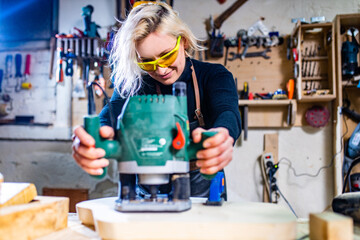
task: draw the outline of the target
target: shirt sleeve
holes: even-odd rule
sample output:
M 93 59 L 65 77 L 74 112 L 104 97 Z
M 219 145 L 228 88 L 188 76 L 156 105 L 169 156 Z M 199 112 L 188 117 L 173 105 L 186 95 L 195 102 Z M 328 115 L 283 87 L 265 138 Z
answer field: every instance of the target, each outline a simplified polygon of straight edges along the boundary
M 116 124 L 117 118 L 120 114 L 122 110 L 124 104 L 126 100 L 119 95 L 118 91 L 114 90 L 113 94 L 110 100 L 110 104 L 106 104 L 102 110 L 99 115 L 100 119 L 100 122 L 101 126 L 107 125 L 108 126 L 116 127 Z M 113 121 L 114 125 L 112 126 L 112 123 L 111 118 Z
M 215 65 L 211 67 L 212 71 L 208 71 L 208 76 L 204 84 L 205 89 L 204 94 L 205 99 L 204 103 L 205 107 L 209 113 L 211 124 L 213 128 L 220 127 L 224 127 L 228 129 L 230 136 L 234 138 L 234 142 L 237 140 L 241 133 L 241 121 L 238 103 L 238 95 L 233 76 L 226 68 L 219 64 L 212 64 Z

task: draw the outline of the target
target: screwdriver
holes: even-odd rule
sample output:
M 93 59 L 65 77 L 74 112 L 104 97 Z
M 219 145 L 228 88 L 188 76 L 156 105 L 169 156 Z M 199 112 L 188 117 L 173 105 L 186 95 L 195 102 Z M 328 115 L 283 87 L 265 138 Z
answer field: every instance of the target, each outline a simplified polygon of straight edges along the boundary
M 56 82 L 59 83 L 63 82 L 64 78 L 64 74 L 63 72 L 62 65 L 63 59 L 62 61 L 63 52 L 63 48 L 59 47 L 61 48 L 58 48 L 58 54 L 59 52 L 58 61 L 58 66 L 56 74 Z
M 0 69 L 0 94 L 2 91 L 2 85 L 3 75 L 3 71 L 4 70 Z
M 28 83 L 28 78 L 30 75 L 30 71 L 31 55 L 29 54 L 26 55 L 25 65 L 24 78 L 24 82 L 22 82 L 21 87 L 24 89 L 31 89 L 32 87 L 31 83 L 29 81 Z
M 11 55 L 6 55 L 5 66 L 5 77 L 6 83 L 5 88 L 5 92 L 11 92 L 12 87 L 13 87 L 12 83 L 10 79 L 12 79 L 13 78 L 12 71 L 13 68 L 12 67 L 13 56 Z
M 15 57 L 15 67 L 16 71 L 15 75 L 16 81 L 15 91 L 18 92 L 21 90 L 21 80 L 22 76 L 21 71 L 22 55 L 20 54 L 16 54 Z

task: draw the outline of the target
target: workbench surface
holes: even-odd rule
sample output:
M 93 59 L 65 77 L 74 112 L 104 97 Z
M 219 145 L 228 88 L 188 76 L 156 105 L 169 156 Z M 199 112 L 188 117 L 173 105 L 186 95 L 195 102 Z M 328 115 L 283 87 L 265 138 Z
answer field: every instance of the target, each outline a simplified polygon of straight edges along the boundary
M 69 213 L 68 222 L 68 228 L 53 233 L 42 237 L 35 240 L 61 240 L 65 239 L 80 240 L 101 240 L 101 239 L 98 233 L 96 233 L 94 226 L 87 225 L 83 225 L 79 219 L 77 213 Z M 301 238 L 309 234 L 309 224 L 307 219 L 298 219 L 297 224 L 296 239 L 309 240 L 309 237 Z M 360 226 L 355 224 L 354 229 L 354 240 L 360 240 Z
M 213 231 L 214 223 L 220 228 L 223 235 L 221 239 L 309 239 L 309 237 L 303 237 L 309 234 L 309 224 L 307 219 L 296 219 L 288 209 L 274 204 L 243 202 L 237 203 L 227 202 L 221 207 L 214 207 L 204 206 L 199 203 L 193 203 L 192 209 L 188 211 L 180 213 L 121 213 L 114 210 L 113 205 L 115 198 L 105 198 L 82 202 L 78 208 L 79 213 L 69 213 L 67 228 L 53 233 L 40 238 L 37 240 L 56 240 L 69 239 L 78 240 L 119 239 L 124 239 L 123 232 L 128 233 L 126 239 L 169 239 L 169 236 L 163 236 L 164 232 L 169 232 L 173 233 L 173 239 L 206 239 L 204 238 L 199 238 L 199 232 L 205 235 L 207 239 L 219 239 L 218 236 L 209 236 L 208 232 Z M 149 231 L 144 224 L 149 225 L 154 229 L 158 225 L 162 225 L 164 230 L 159 236 L 158 231 L 160 230 Z M 354 226 L 354 240 L 360 240 L 360 226 Z M 245 226 L 247 234 L 240 233 L 239 238 L 234 238 L 234 234 L 241 228 L 243 233 Z M 104 237 L 104 229 L 112 236 L 117 235 L 117 237 L 112 238 Z M 97 207 L 90 216 L 86 208 L 91 209 L 95 206 Z M 190 223 L 197 227 L 181 226 Z M 219 220 L 213 218 L 212 213 L 217 212 L 216 215 Z M 198 218 L 202 225 L 196 225 Z M 178 228 L 182 229 L 183 233 L 179 233 Z M 257 238 L 262 234 L 267 237 Z M 98 222 L 92 224 L 93 219 Z M 117 232 L 121 228 L 121 235 Z M 83 224 L 84 220 L 89 225 Z M 254 230 L 257 234 L 251 234 Z M 217 234 L 216 230 L 213 234 Z

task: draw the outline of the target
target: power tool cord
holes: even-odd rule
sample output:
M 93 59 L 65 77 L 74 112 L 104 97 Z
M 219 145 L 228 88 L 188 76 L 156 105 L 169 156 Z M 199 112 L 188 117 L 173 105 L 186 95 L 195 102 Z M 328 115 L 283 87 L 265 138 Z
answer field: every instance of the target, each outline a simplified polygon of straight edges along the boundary
M 350 174 L 351 171 L 353 167 L 359 163 L 360 161 L 360 156 L 358 157 L 356 157 L 351 164 L 345 176 L 344 183 L 342 191 L 342 193 L 345 193 L 346 188 Z
M 291 211 L 292 211 L 296 218 L 298 218 L 298 217 L 291 205 L 282 193 L 279 188 L 277 184 L 275 185 L 277 189 L 277 190 L 279 193 L 281 197 L 282 197 L 289 207 Z
M 266 191 L 269 197 L 270 200 L 270 189 L 269 182 L 267 177 L 265 165 L 263 159 L 260 159 L 260 163 L 261 175 L 262 173 L 263 180 L 265 184 Z
M 345 120 L 345 116 L 343 115 L 344 122 L 346 129 L 345 133 L 342 135 L 341 140 L 341 147 L 339 151 L 333 155 L 333 156 L 330 163 L 329 164 L 318 169 L 318 171 L 314 174 L 304 173 L 298 174 L 292 164 L 291 160 L 285 157 L 283 157 L 280 159 L 278 164 L 279 164 L 284 161 L 284 160 L 288 162 L 289 169 L 292 170 L 293 173 L 295 177 L 301 177 L 305 176 L 312 177 L 316 177 L 320 174 L 321 170 L 332 167 L 335 157 L 343 151 L 343 140 L 345 136 L 348 132 L 348 126 Z
M 264 161 L 261 159 L 260 163 L 261 167 L 261 171 L 263 179 L 265 183 L 267 193 L 269 197 L 270 202 L 273 203 L 272 201 L 270 185 L 269 182 L 273 182 L 272 188 L 273 187 L 275 188 L 273 189 L 276 194 L 277 191 L 284 200 L 289 207 L 291 211 L 292 211 L 296 218 L 298 218 L 297 214 L 296 213 L 291 205 L 282 193 L 276 183 L 276 179 L 273 177 L 270 179 L 268 175 L 267 173 L 266 175 L 266 170 Z M 273 180 L 274 178 L 274 182 Z
M 92 80 L 91 85 L 97 85 L 101 90 L 105 97 L 105 99 L 109 108 L 109 110 L 111 126 L 113 128 L 115 133 L 116 133 L 116 128 L 114 120 L 115 119 L 114 116 L 113 110 L 111 105 L 110 102 L 109 98 L 106 92 L 97 82 L 93 81 Z

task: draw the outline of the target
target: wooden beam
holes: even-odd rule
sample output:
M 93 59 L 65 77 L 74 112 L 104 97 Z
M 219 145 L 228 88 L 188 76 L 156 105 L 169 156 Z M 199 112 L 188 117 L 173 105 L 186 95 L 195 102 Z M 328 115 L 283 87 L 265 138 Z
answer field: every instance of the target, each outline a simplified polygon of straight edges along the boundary
M 275 134 L 265 134 L 264 137 L 264 153 L 272 153 L 274 161 L 274 163 L 278 163 L 278 135 L 277 133 Z M 267 192 L 265 183 L 264 182 L 263 189 L 263 202 L 270 202 L 269 197 Z M 262 162 L 262 159 L 261 160 Z
M 336 213 L 330 212 L 324 212 L 319 214 L 310 214 L 310 239 L 323 240 L 353 240 L 353 220 L 349 217 L 344 216 Z
M 34 239 L 67 227 L 67 222 L 69 199 L 64 197 L 42 197 L 38 196 L 32 203 L 4 207 L 0 209 L 0 238 L 5 240 L 9 239 Z

